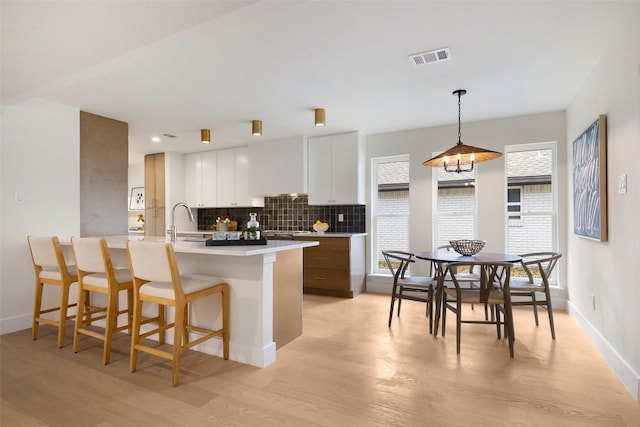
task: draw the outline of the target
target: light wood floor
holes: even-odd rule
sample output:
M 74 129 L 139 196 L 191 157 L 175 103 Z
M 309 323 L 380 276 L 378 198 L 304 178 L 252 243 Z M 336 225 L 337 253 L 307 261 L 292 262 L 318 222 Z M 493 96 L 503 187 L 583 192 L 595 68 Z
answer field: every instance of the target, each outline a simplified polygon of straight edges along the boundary
M 546 320 L 536 329 L 530 309 L 517 309 L 515 359 L 509 359 L 506 340 L 497 341 L 492 325 L 463 325 L 461 356 L 455 356 L 455 324 L 451 316 L 446 338 L 429 336 L 422 304 L 405 300 L 401 319 L 395 318 L 391 329 L 387 329 L 388 296 L 364 293 L 353 300 L 304 295 L 304 335 L 277 351 L 277 361 L 264 370 L 192 351 L 183 357 L 180 387 L 171 388 L 171 363 L 141 353 L 138 373 L 128 372 L 128 337 L 122 334 L 115 342 L 110 366 L 101 364 L 101 342 L 84 337 L 79 354 L 72 353 L 70 332 L 64 349 L 57 349 L 54 328 L 43 326 L 40 340 L 32 341 L 27 330 L 1 336 L 1 426 L 26 426 L 354 426 L 640 426 L 640 407 L 576 324 L 564 312 L 555 313 L 557 340 L 552 342 Z

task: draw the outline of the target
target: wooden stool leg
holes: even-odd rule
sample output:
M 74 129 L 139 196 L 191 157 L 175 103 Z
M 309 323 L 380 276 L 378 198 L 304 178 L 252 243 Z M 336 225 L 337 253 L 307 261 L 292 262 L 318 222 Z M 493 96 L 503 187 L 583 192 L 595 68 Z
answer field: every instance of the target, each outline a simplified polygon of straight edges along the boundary
M 158 325 L 163 327 L 166 323 L 165 314 L 165 306 L 160 304 L 158 304 Z M 164 344 L 166 341 L 166 331 L 167 330 L 163 329 L 159 332 L 159 344 Z
M 129 288 L 131 289 L 127 289 L 127 313 L 128 335 L 132 335 L 133 318 L 134 302 L 133 293 L 133 289 Z
M 112 341 L 113 331 L 117 326 L 118 308 L 118 293 L 117 289 L 111 289 L 108 295 L 107 306 L 107 314 L 104 333 L 103 360 L 103 364 L 107 365 L 110 361 L 110 357 Z
M 226 284 L 223 289 L 221 294 L 222 298 L 222 326 L 224 330 L 223 337 L 223 357 L 225 360 L 229 360 L 229 289 Z
M 74 327 L 73 352 L 76 353 L 79 351 L 79 347 L 80 339 L 79 329 L 83 326 L 85 319 L 84 320 L 85 315 L 89 315 L 86 305 L 86 293 L 80 288 L 78 295 L 78 302 L 76 308 L 77 310 L 76 315 L 76 319 Z
M 32 332 L 32 339 L 35 340 L 38 338 L 39 328 L 39 319 L 41 310 L 43 290 L 43 285 L 40 281 L 36 279 L 36 285 L 34 303 L 33 317 Z
M 136 347 L 139 342 L 140 329 L 141 325 L 142 309 L 142 301 L 139 300 L 139 297 L 135 297 L 133 318 L 132 335 L 131 341 L 130 360 L 130 372 L 135 372 L 137 368 L 137 361 L 138 351 Z
M 64 346 L 64 342 L 66 329 L 67 316 L 68 304 L 69 290 L 70 286 L 62 284 L 61 288 L 60 309 L 58 340 L 58 347 L 61 348 Z
M 183 348 L 184 336 L 184 330 L 186 323 L 185 314 L 187 307 L 185 303 L 184 307 L 176 306 L 175 313 L 174 341 L 173 344 L 172 367 L 172 386 L 175 387 L 179 384 L 180 362 L 180 356 Z
M 182 345 L 186 345 L 188 344 L 190 339 L 189 334 L 188 328 L 189 322 L 189 305 L 185 303 L 184 312 L 184 321 L 183 336 Z

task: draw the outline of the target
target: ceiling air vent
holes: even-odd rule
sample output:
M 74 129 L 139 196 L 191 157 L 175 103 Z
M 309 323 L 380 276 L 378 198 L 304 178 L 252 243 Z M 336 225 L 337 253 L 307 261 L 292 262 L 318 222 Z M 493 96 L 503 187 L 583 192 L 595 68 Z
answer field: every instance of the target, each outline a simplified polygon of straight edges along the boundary
M 413 66 L 421 66 L 425 65 L 429 63 L 443 61 L 450 59 L 450 52 L 449 48 L 444 48 L 426 52 L 417 54 L 409 55 L 409 60 Z

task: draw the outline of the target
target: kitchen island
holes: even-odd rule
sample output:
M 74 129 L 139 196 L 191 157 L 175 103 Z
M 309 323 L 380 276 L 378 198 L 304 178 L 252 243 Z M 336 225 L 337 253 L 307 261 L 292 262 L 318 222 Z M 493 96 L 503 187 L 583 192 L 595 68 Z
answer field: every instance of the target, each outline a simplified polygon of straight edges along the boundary
M 206 246 L 204 241 L 198 242 L 179 240 L 173 244 L 180 273 L 198 273 L 216 276 L 230 285 L 230 359 L 259 367 L 265 367 L 276 361 L 276 350 L 302 334 L 302 248 L 318 245 L 316 241 L 268 241 L 266 245 L 226 246 Z M 213 296 L 196 302 L 191 309 L 197 323 L 210 326 L 220 322 L 220 301 Z M 106 237 L 115 266 L 127 266 L 126 240 L 140 240 L 164 242 L 169 239 L 151 237 L 125 236 Z M 199 351 L 222 356 L 222 342 L 214 338 L 193 348 Z M 167 321 L 173 321 L 173 313 L 169 312 Z M 167 341 L 172 342 L 172 333 L 167 333 Z M 64 240 L 61 244 L 70 245 L 70 240 Z

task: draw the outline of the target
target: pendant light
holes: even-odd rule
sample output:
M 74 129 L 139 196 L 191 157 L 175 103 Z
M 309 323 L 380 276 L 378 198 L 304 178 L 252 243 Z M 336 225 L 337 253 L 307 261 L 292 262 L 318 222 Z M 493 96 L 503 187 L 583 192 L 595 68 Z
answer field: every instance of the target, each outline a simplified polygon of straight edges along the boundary
M 210 143 L 211 139 L 210 138 L 210 130 L 208 129 L 201 129 L 201 141 L 203 144 L 207 144 Z
M 252 123 L 252 135 L 257 136 L 261 136 L 262 134 L 262 121 L 260 120 L 253 120 Z
M 465 172 L 469 172 L 473 170 L 475 163 L 478 163 L 495 159 L 501 157 L 502 153 L 494 151 L 463 144 L 461 140 L 461 97 L 468 91 L 460 89 L 453 92 L 453 95 L 458 95 L 458 141 L 456 145 L 437 156 L 425 161 L 423 165 L 429 167 L 443 167 L 446 172 L 453 172 L 458 173 Z
M 326 124 L 326 114 L 325 109 L 318 108 L 314 110 L 315 116 L 315 126 L 320 127 L 325 126 Z

